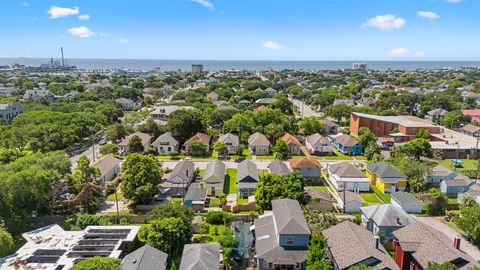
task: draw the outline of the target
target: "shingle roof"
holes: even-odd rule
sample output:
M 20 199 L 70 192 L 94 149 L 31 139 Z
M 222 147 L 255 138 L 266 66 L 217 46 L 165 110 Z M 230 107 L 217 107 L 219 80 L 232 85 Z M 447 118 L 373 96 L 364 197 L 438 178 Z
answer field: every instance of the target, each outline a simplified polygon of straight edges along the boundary
M 280 139 L 288 144 L 294 144 L 298 146 L 302 146 L 302 145 L 298 140 L 297 138 L 292 135 L 288 133 L 286 133 L 281 137 L 282 138 Z
M 311 233 L 298 201 L 290 199 L 281 199 L 277 200 L 271 200 L 272 205 L 273 213 L 275 221 L 278 234 L 305 234 L 309 235 Z
M 226 167 L 224 163 L 218 160 L 217 160 L 210 162 L 207 166 L 203 177 L 203 181 L 210 184 L 213 183 L 223 183 L 225 178 L 225 171 Z
M 220 269 L 220 245 L 217 243 L 208 243 L 206 244 L 189 244 L 185 245 L 183 251 L 182 258 L 179 269 L 182 270 L 216 270 Z
M 236 135 L 231 133 L 227 133 L 220 136 L 218 141 L 223 142 L 227 141 L 227 140 L 231 141 L 234 146 L 238 146 L 239 144 L 239 137 Z
M 203 188 L 202 189 L 201 183 L 197 182 L 193 182 L 195 183 L 190 184 L 184 199 L 186 200 L 199 201 L 203 201 L 206 199 L 207 195 L 207 189 Z
M 388 269 L 397 270 L 399 268 L 382 245 L 379 245 L 378 249 L 375 247 L 373 239 L 374 235 L 360 226 L 348 221 L 343 222 L 323 231 L 323 235 L 327 238 L 327 245 L 331 253 L 333 258 L 340 269 L 344 269 L 360 263 L 370 258 L 374 258 L 380 262 L 373 267 L 376 269 Z
M 430 176 L 446 176 L 454 172 L 452 172 L 452 171 L 443 166 L 439 165 L 437 165 L 437 166 L 433 168 L 431 174 L 430 172 Z
M 468 124 L 461 128 L 461 129 L 467 132 L 472 133 L 478 132 L 480 129 L 480 127 L 470 124 Z
M 136 132 L 134 133 L 129 135 L 122 140 L 119 144 L 121 146 L 127 146 L 129 142 L 132 137 L 137 136 L 141 139 L 142 145 L 146 145 L 151 139 L 153 137 L 148 134 L 140 132 Z
M 198 132 L 192 137 L 184 143 L 184 145 L 188 145 L 194 142 L 195 142 L 199 141 L 206 145 L 209 145 L 211 137 L 209 135 L 202 133 Z
M 241 181 L 245 178 L 249 176 L 258 182 L 259 180 L 259 176 L 257 168 L 257 165 L 253 162 L 247 159 L 243 161 L 238 165 L 237 170 L 237 182 Z
M 322 167 L 318 161 L 307 158 L 304 158 L 300 159 L 291 159 L 289 160 L 290 166 L 294 169 L 313 168 L 322 168 Z
M 121 160 L 112 156 L 108 155 L 103 158 L 97 161 L 93 166 L 99 169 L 101 174 L 101 176 L 103 176 L 109 172 L 115 167 L 119 165 L 121 162 Z
M 351 202 L 358 202 L 363 203 L 363 199 L 356 193 L 349 191 L 347 191 L 344 195 L 344 192 L 343 191 L 339 192 L 338 193 L 338 197 L 343 201 L 345 195 L 345 204 L 347 204 Z
M 370 164 L 367 166 L 367 170 L 375 174 L 379 177 L 385 182 L 390 182 L 387 180 L 392 179 L 407 179 L 407 176 L 401 172 L 397 169 L 385 162 L 379 162 L 377 163 Z
M 473 184 L 473 181 L 469 179 L 456 179 L 452 180 L 444 180 L 446 186 L 450 187 L 457 186 L 461 186 L 459 187 L 465 186 L 469 186 Z
M 392 204 L 383 204 L 381 205 L 373 205 L 360 208 L 363 215 L 372 220 L 379 226 L 394 227 L 403 227 L 409 224 L 418 222 L 411 216 L 402 209 Z
M 168 256 L 167 254 L 157 249 L 147 245 L 142 247 L 125 256 L 121 264 L 121 270 L 149 270 L 153 269 L 164 270 L 166 269 L 167 260 Z
M 399 203 L 402 207 L 406 207 L 422 205 L 424 203 L 409 193 L 403 192 L 393 192 L 395 193 L 391 193 L 391 199 Z
M 173 136 L 171 132 L 166 132 L 158 137 L 152 144 L 152 146 L 159 145 L 166 145 L 164 144 L 173 145 L 178 145 L 179 143 Z
M 185 160 L 187 159 L 180 161 L 174 168 L 170 174 L 168 178 L 168 181 L 170 181 L 177 176 L 183 179 L 184 182 L 188 182 L 192 177 L 194 173 L 194 163 L 190 160 Z
M 258 132 L 255 133 L 249 136 L 248 143 L 249 145 L 254 146 L 270 146 L 270 143 L 266 136 Z
M 341 134 L 333 137 L 335 141 L 339 144 L 343 145 L 344 146 L 353 146 L 359 143 L 356 140 L 350 136 L 345 134 Z
M 331 171 L 332 172 L 343 178 L 366 178 L 366 176 L 358 169 L 352 164 L 349 162 L 344 161 L 346 162 L 341 162 L 333 164 L 330 164 L 329 167 Z
M 441 108 L 438 108 L 427 112 L 428 115 L 438 115 L 442 116 L 446 114 L 447 112 L 448 114 L 448 111 Z
M 463 252 L 455 248 L 454 247 L 451 239 L 441 232 L 421 223 L 411 224 L 392 233 L 398 241 L 405 252 L 413 252 L 412 255 L 425 270 L 429 262 L 435 262 L 441 264 L 448 262 L 454 263 L 458 269 L 469 269 L 476 265 L 478 268 L 478 265 L 475 260 Z
M 306 139 L 307 142 L 314 147 L 329 145 L 330 145 L 330 142 L 324 137 L 318 133 L 315 133 L 315 134 L 308 136 Z
M 290 171 L 288 167 L 284 162 L 280 161 L 277 160 L 272 162 L 267 166 L 271 173 L 279 175 L 286 175 L 290 173 Z

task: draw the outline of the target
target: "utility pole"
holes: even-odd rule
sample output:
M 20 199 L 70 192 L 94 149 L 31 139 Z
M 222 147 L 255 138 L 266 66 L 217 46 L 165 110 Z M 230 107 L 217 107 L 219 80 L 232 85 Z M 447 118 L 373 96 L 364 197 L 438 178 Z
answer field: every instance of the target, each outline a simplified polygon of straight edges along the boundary
M 93 162 L 95 162 L 95 145 L 94 136 L 94 132 L 92 128 L 92 150 Z
M 454 172 L 456 172 L 456 169 L 458 165 L 459 151 L 459 144 L 457 141 L 457 145 L 456 158 L 454 164 Z
M 345 210 L 346 206 L 346 185 L 349 183 L 345 182 L 344 181 L 343 188 L 343 211 L 344 215 L 346 212 L 346 208 Z
M 116 204 L 117 220 L 117 224 L 119 224 L 119 208 L 118 201 L 118 197 L 117 193 L 118 185 L 116 185 L 115 188 L 115 198 Z
M 478 146 L 480 137 L 477 136 L 476 139 L 477 139 L 476 144 L 475 153 L 475 157 L 477 160 L 477 166 L 475 178 L 475 184 L 477 183 L 479 171 L 480 169 L 480 161 L 478 157 Z

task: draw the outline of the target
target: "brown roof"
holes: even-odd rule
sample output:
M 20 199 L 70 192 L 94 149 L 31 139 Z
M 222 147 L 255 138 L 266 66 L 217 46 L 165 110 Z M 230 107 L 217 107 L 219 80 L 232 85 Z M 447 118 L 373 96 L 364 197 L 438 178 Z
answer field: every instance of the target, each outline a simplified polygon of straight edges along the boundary
M 445 234 L 433 228 L 421 223 L 414 223 L 393 232 L 395 238 L 399 241 L 400 245 L 405 252 L 412 252 L 412 255 L 415 259 L 423 268 L 427 268 L 429 262 L 435 262 L 441 264 L 448 262 L 454 263 L 457 269 L 469 269 L 476 265 L 475 260 L 463 252 L 457 249 L 453 245 L 453 240 L 448 238 Z
M 281 140 L 287 143 L 288 144 L 294 144 L 299 146 L 303 146 L 302 145 L 298 140 L 297 138 L 292 135 L 288 133 L 284 133 L 286 134 L 281 137 Z
M 99 169 L 102 176 L 106 174 L 110 171 L 121 162 L 121 160 L 112 156 L 108 155 L 103 158 L 97 161 L 93 166 Z
M 293 169 L 312 168 L 322 168 L 322 167 L 318 161 L 307 158 L 304 158 L 300 159 L 290 159 L 289 161 L 290 165 Z
M 356 140 L 350 136 L 345 134 L 340 134 L 342 135 L 335 136 L 334 138 L 336 142 L 342 145 L 347 146 L 353 146 L 359 143 Z
M 194 142 L 200 141 L 201 142 L 209 146 L 211 137 L 208 135 L 200 132 L 196 134 L 184 143 L 184 145 L 188 145 Z
M 346 221 L 321 232 L 327 238 L 327 245 L 331 253 L 334 260 L 340 269 L 346 269 L 354 265 L 361 263 L 370 258 L 374 258 L 380 262 L 373 267 L 376 269 L 384 269 L 386 268 L 396 270 L 399 268 L 382 245 L 379 245 L 378 250 L 374 245 L 373 239 L 374 235 L 369 231 L 360 226 L 348 221 Z
M 462 126 L 462 130 L 463 130 L 470 133 L 474 133 L 479 131 L 480 129 L 480 127 L 470 124 L 468 124 L 463 127 Z
M 366 178 L 366 177 L 359 169 L 349 162 L 345 161 L 343 162 L 342 162 L 331 164 L 328 165 L 329 170 L 333 173 L 341 177 L 348 178 Z
M 472 182 L 472 180 L 468 179 L 456 179 L 452 180 L 444 180 L 447 187 L 448 186 L 469 186 Z
M 141 139 L 142 145 L 145 145 L 150 142 L 150 141 L 152 137 L 148 134 L 140 132 L 136 132 L 134 133 L 129 135 L 122 140 L 119 144 L 121 146 L 127 146 L 129 142 L 132 137 L 137 136 Z

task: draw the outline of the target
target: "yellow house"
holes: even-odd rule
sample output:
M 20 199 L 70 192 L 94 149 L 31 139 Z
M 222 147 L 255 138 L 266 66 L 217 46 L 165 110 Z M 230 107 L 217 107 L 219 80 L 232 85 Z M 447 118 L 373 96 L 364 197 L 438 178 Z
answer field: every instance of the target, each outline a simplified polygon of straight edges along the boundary
M 387 163 L 383 162 L 379 162 L 368 165 L 366 170 L 366 174 L 370 181 L 371 185 L 375 187 L 379 190 L 384 193 L 392 193 L 398 191 L 405 191 L 406 186 L 407 182 L 407 177 L 401 172 Z

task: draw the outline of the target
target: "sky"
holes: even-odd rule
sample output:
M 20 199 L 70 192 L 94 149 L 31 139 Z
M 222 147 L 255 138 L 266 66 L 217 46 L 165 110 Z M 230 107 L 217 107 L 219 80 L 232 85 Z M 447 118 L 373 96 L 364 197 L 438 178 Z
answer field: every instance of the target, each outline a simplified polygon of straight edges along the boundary
M 68 58 L 158 59 L 241 60 L 470 60 L 480 61 L 480 0 L 55 0 L 0 0 L 0 57 L 59 57 L 59 49 L 62 45 Z

